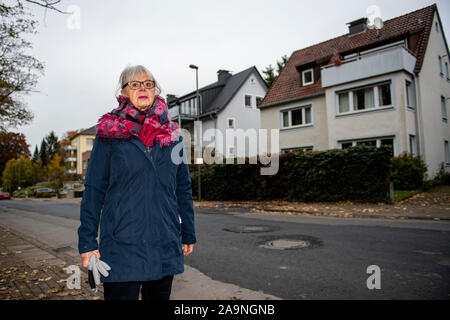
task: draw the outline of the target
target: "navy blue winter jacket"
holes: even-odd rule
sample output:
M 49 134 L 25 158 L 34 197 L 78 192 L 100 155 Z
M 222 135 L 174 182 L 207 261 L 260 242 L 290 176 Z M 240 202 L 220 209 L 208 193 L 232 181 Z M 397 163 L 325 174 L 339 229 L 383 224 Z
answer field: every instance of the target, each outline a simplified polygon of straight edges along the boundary
M 139 138 L 133 136 L 127 139 L 117 139 L 96 137 L 90 158 L 85 180 L 85 188 L 80 210 L 80 218 L 81 224 L 78 230 L 80 254 L 99 249 L 101 257 L 111 268 L 109 277 L 101 277 L 102 282 L 146 281 L 160 279 L 165 276 L 182 273 L 184 269 L 182 250 L 182 244 L 196 244 L 191 183 L 187 162 L 175 163 L 171 160 L 172 150 L 185 158 L 182 136 L 171 145 L 162 147 L 157 144 L 147 148 Z M 98 245 L 97 238 L 100 225 L 100 240 Z

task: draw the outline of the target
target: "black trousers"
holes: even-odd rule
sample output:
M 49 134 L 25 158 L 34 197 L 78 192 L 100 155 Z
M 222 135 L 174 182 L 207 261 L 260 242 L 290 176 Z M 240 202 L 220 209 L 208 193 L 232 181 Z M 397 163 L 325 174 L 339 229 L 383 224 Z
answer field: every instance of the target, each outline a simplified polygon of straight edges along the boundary
M 169 300 L 170 297 L 173 279 L 173 275 L 170 275 L 158 280 L 138 282 L 116 282 L 104 283 L 104 300 L 139 300 L 139 292 L 141 292 L 141 300 Z

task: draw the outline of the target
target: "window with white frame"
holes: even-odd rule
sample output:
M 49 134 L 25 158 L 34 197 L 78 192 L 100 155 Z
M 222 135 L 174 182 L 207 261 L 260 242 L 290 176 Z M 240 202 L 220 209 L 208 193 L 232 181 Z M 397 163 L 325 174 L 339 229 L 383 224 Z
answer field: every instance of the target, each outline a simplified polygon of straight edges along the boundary
M 368 87 L 370 88 L 364 88 L 353 91 L 353 105 L 355 110 L 363 110 L 376 107 L 375 106 L 374 88 L 372 87 Z
M 337 92 L 338 102 L 338 114 L 342 114 L 362 111 L 391 106 L 392 105 L 391 88 L 391 81 L 369 86 L 354 88 L 349 90 Z
M 339 92 L 338 97 L 339 113 L 345 113 L 350 111 L 350 105 L 349 92 L 342 92 L 344 93 L 340 93 Z
M 230 128 L 235 128 L 235 119 L 233 118 L 228 118 L 227 121 L 227 127 Z
M 306 126 L 312 124 L 312 105 L 307 105 L 300 107 L 281 111 L 282 115 L 282 124 L 281 128 L 286 128 Z
M 374 137 L 376 138 L 357 139 L 353 140 L 347 140 L 339 141 L 339 144 L 342 149 L 347 149 L 345 148 L 360 146 L 362 145 L 379 147 L 384 146 L 390 146 L 393 153 L 394 153 L 394 137 L 378 137 L 380 138 Z
M 450 141 L 446 140 L 444 142 L 444 147 L 445 163 L 448 165 L 450 165 L 450 151 L 449 142 Z
M 250 107 L 251 109 L 252 105 L 251 100 L 252 100 L 252 96 L 251 95 L 247 95 L 246 93 L 245 98 L 245 107 Z
M 313 69 L 310 69 L 302 71 L 302 80 L 303 86 L 309 85 L 314 83 L 314 80 Z
M 415 92 L 414 85 L 411 81 L 407 80 L 405 80 L 406 92 L 406 106 L 410 108 L 415 109 L 416 105 Z
M 438 58 L 439 64 L 440 76 L 443 77 L 444 73 L 443 75 L 443 70 L 442 57 L 440 56 Z
M 416 136 L 411 134 L 409 136 L 409 150 L 411 155 L 413 156 L 417 156 L 417 145 Z
M 447 121 L 447 113 L 446 104 L 446 100 L 444 96 L 441 96 L 441 106 L 442 120 Z

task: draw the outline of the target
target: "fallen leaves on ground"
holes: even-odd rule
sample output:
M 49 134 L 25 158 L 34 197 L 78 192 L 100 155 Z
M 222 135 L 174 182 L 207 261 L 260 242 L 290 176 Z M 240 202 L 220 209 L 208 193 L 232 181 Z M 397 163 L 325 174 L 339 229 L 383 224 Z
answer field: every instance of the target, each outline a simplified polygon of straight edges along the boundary
M 308 295 L 309 294 L 304 293 L 303 294 L 299 294 L 299 298 L 302 299 L 306 299 Z
M 37 280 L 42 282 L 43 281 L 48 281 L 52 279 L 51 275 L 50 277 L 44 278 L 40 278 Z

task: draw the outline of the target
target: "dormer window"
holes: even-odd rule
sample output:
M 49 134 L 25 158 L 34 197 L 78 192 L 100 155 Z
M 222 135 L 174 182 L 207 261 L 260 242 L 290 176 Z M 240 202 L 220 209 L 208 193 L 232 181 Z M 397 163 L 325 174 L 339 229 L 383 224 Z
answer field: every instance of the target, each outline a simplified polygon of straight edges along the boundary
M 314 83 L 313 69 L 310 69 L 302 71 L 302 80 L 303 86 L 309 85 Z

